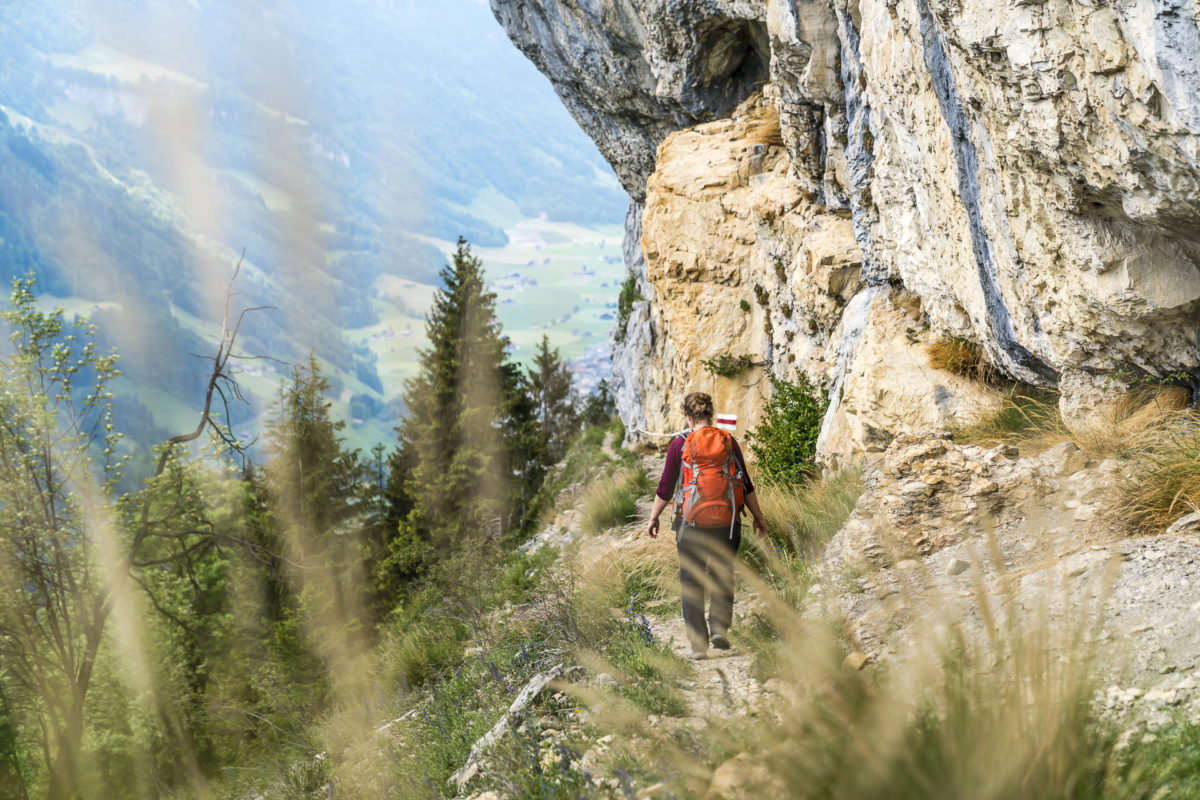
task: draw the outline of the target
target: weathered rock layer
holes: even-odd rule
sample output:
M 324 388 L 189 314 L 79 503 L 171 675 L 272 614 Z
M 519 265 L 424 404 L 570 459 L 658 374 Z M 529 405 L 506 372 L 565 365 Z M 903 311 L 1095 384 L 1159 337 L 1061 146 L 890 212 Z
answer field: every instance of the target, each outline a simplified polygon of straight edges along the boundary
M 832 393 L 821 450 L 829 460 L 882 449 L 899 433 L 960 421 L 989 402 L 987 390 L 931 367 L 922 345 L 944 335 L 979 342 L 995 365 L 1015 379 L 1063 389 L 1064 409 L 1083 418 L 1108 375 L 1200 373 L 1200 12 L 1194 0 L 1148 0 L 1118 3 L 915 0 L 706 0 L 612 0 L 490 0 L 497 17 L 515 41 L 552 80 L 565 103 L 612 163 L 632 198 L 626 260 L 641 282 L 643 297 L 615 349 L 619 407 L 629 429 L 657 432 L 678 428 L 677 399 L 688 388 L 715 389 L 720 406 L 755 424 L 763 368 L 786 378 L 802 372 Z M 717 378 L 700 363 L 721 354 L 746 357 L 759 366 L 731 378 Z

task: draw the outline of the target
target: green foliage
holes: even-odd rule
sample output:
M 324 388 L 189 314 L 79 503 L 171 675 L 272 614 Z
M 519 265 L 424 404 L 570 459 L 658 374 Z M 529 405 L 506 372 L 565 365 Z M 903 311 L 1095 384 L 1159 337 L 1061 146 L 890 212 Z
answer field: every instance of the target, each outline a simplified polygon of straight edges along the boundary
M 629 272 L 622 284 L 621 291 L 618 298 L 618 313 L 614 328 L 614 339 L 619 342 L 624 340 L 628 323 L 634 304 L 645 299 L 641 293 L 637 274 Z
M 759 427 L 746 437 L 762 475 L 768 480 L 786 484 L 802 483 L 813 475 L 817 439 L 823 418 L 828 406 L 828 397 L 826 391 L 817 389 L 802 375 L 798 375 L 796 381 L 792 382 L 772 377 L 773 395 L 766 405 Z
M 506 524 L 512 470 L 498 431 L 503 430 L 516 394 L 516 372 L 506 368 L 505 348 L 507 344 L 495 315 L 495 294 L 486 289 L 482 264 L 462 239 L 451 263 L 440 273 L 444 286 L 435 295 L 425 328 L 430 347 L 422 352 L 422 372 L 407 382 L 404 397 L 410 415 L 399 426 L 400 447 L 392 461 L 392 472 L 397 475 L 401 494 L 393 503 L 406 547 L 391 557 L 391 569 L 406 569 L 406 552 L 415 551 L 415 571 L 426 572 L 432 561 L 463 547 L 481 547 L 493 520 Z M 507 427 L 523 433 L 523 424 Z
M 620 446 L 624 440 L 626 435 L 626 428 L 623 421 L 618 417 L 613 416 L 607 427 L 607 433 L 611 435 L 614 446 Z
M 1112 383 L 1123 383 L 1133 388 L 1191 387 L 1192 376 L 1185 371 L 1176 371 L 1159 376 L 1149 373 L 1139 368 L 1123 365 L 1105 375 L 1104 387 L 1106 391 Z
M 562 360 L 558 350 L 550 348 L 548 336 L 544 334 L 526 377 L 526 383 L 534 408 L 537 465 L 545 469 L 561 460 L 570 441 L 578 431 L 579 417 L 574 401 L 571 372 Z
M 748 312 L 751 310 L 751 306 L 749 302 L 743 298 L 739 302 L 739 306 L 740 310 L 744 312 Z
M 43 759 L 35 783 L 48 782 L 52 792 L 74 791 L 84 779 L 83 739 L 87 724 L 84 707 L 110 612 L 104 600 L 111 589 L 93 547 L 91 523 L 96 514 L 105 513 L 120 472 L 109 382 L 116 376 L 116 356 L 100 356 L 94 343 L 95 329 L 84 319 L 69 327 L 61 309 L 47 314 L 35 307 L 32 279 L 14 281 L 9 306 L 1 315 L 9 330 L 8 348 L 0 352 L 0 449 L 0 507 L 0 641 L 0 692 L 5 698 L 16 764 L 36 753 L 33 732 L 40 729 Z M 86 389 L 76 384 L 86 378 L 92 382 Z
M 582 423 L 588 426 L 603 426 L 616 414 L 615 401 L 612 395 L 610 387 L 606 379 L 602 379 L 598 384 L 593 394 L 589 395 L 585 401 L 581 415 Z
M 607 456 L 602 449 L 602 444 L 607 435 L 619 426 L 623 437 L 623 426 L 617 418 L 606 419 L 604 425 L 593 425 L 586 427 L 570 446 L 560 466 L 549 473 L 545 482 L 540 486 L 529 507 L 528 519 L 535 521 L 549 510 L 554 509 L 559 493 L 568 486 L 582 480 L 599 469 L 610 469 L 614 463 L 630 465 L 636 460 L 632 454 L 624 451 L 615 451 L 615 457 Z M 619 443 L 620 439 L 614 434 L 613 441 Z
M 721 377 L 734 377 L 755 365 L 752 359 L 746 355 L 737 356 L 727 353 L 721 353 L 710 359 L 701 359 L 700 363 L 712 374 Z
M 1153 796 L 1195 800 L 1200 797 L 1200 725 L 1193 723 L 1176 723 L 1158 731 L 1152 742 L 1139 744 L 1126 759 L 1128 772 L 1146 785 L 1162 788 Z

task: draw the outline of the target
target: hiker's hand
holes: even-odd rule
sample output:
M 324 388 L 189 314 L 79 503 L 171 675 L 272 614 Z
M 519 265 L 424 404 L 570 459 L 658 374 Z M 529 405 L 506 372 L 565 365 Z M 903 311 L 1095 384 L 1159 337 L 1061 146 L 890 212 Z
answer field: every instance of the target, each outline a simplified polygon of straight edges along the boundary
M 652 517 L 649 522 L 647 532 L 650 538 L 657 538 L 659 527 L 659 520 Z
M 764 518 L 760 516 L 755 516 L 753 522 L 754 532 L 759 536 L 765 538 L 767 534 Z

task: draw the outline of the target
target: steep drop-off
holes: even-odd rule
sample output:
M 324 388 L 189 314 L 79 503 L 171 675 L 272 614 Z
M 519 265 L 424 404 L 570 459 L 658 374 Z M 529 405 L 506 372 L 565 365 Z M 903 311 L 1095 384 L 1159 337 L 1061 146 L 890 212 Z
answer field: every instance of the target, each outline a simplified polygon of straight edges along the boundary
M 993 0 L 840 0 L 806 3 L 777 0 L 619 0 L 603 3 L 556 0 L 492 0 L 492 8 L 514 41 L 549 76 L 569 109 L 609 159 L 631 196 L 625 259 L 639 277 L 643 296 L 614 347 L 619 409 L 630 431 L 670 431 L 679 394 L 687 388 L 709 389 L 748 427 L 755 423 L 758 371 L 717 379 L 699 363 L 718 354 L 743 355 L 785 377 L 801 371 L 832 392 L 820 450 L 827 461 L 882 449 L 899 433 L 957 422 L 994 402 L 987 390 L 931 367 L 923 345 L 945 335 L 975 340 L 1011 378 L 1060 389 L 1067 422 L 1085 422 L 1122 375 L 1200 374 L 1200 11 L 1193 1 L 1004 3 Z

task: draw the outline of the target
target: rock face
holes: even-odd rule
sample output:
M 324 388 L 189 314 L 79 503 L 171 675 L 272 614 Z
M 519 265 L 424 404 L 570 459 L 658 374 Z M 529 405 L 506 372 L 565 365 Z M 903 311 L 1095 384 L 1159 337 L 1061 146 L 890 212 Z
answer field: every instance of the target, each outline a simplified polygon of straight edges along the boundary
M 708 388 L 746 424 L 755 423 L 758 372 L 719 381 L 699 364 L 717 354 L 745 355 L 783 378 L 802 372 L 830 391 L 832 404 L 820 448 L 828 461 L 881 449 L 898 434 L 957 421 L 987 398 L 986 389 L 956 385 L 929 365 L 919 345 L 945 335 L 977 341 L 994 364 L 1014 379 L 1063 389 L 1064 411 L 1082 423 L 1111 375 L 1200 373 L 1200 16 L 1193 0 L 1148 0 L 1138 3 L 855 0 L 612 0 L 491 0 L 496 16 L 519 45 L 552 80 L 568 107 L 612 163 L 632 198 L 626 264 L 639 276 L 643 296 L 615 350 L 619 408 L 629 430 L 667 431 L 681 426 L 672 409 L 687 388 Z
M 656 146 L 669 132 L 728 114 L 767 77 L 771 56 L 761 4 L 744 0 L 616 0 L 572 2 L 553 0 L 491 0 L 492 11 L 519 48 L 550 78 L 569 111 L 596 142 L 635 202 L 643 197 L 647 177 L 654 171 Z
M 1200 609 L 1193 587 L 1200 581 L 1200 536 L 1186 516 L 1158 536 L 1130 538 L 1110 523 L 1107 509 L 1125 476 L 1117 460 L 1096 458 L 1065 441 L 1035 456 L 1019 457 L 1014 447 L 984 448 L 954 444 L 945 434 L 901 435 L 864 473 L 865 490 L 846 525 L 831 540 L 819 565 L 820 585 L 814 589 L 813 603 L 845 621 L 857 652 L 873 664 L 900 661 L 937 650 L 930 647 L 950 630 L 985 653 L 1003 633 L 1039 631 L 1051 634 L 1045 645 L 1067 659 L 1094 658 L 1101 689 L 1096 701 L 1114 715 L 1157 727 L 1179 713 L 1190 720 L 1200 717 Z

